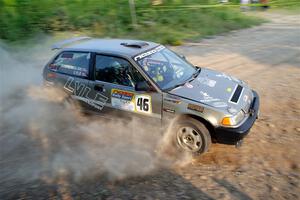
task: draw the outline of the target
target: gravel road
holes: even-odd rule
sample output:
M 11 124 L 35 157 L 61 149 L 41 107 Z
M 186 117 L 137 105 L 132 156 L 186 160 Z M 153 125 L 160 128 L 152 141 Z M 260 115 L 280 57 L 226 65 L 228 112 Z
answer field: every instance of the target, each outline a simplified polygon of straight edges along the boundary
M 158 168 L 143 176 L 129 177 L 115 180 L 111 180 L 102 175 L 96 175 L 82 179 L 76 180 L 63 174 L 54 180 L 49 180 L 45 178 L 30 180 L 23 182 L 16 180 L 5 181 L 5 178 L 0 180 L 0 199 L 138 199 L 253 199 L 300 199 L 300 82 L 300 15 L 292 15 L 273 13 L 259 14 L 271 21 L 256 27 L 232 32 L 228 34 L 191 43 L 187 43 L 183 46 L 173 47 L 174 50 L 185 55 L 193 64 L 222 71 L 244 80 L 261 95 L 261 113 L 260 118 L 254 126 L 250 134 L 245 140 L 243 146 L 238 149 L 232 146 L 213 144 L 209 152 L 186 165 L 179 167 Z M 0 166 L 7 164 L 1 161 Z M 5 177 L 5 173 L 0 176 Z

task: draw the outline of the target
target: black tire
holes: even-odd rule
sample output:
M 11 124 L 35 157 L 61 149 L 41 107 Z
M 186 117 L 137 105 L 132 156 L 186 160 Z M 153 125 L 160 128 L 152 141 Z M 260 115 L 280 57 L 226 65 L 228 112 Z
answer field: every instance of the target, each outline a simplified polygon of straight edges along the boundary
M 190 153 L 194 156 L 197 156 L 204 153 L 208 151 L 208 150 L 211 145 L 211 136 L 208 129 L 206 127 L 203 123 L 191 117 L 187 116 L 182 116 L 173 122 L 171 130 L 171 134 L 173 134 L 173 143 L 180 152 L 186 152 Z M 196 148 L 191 149 L 189 144 L 189 140 L 192 140 L 193 145 L 190 145 Z M 187 133 L 183 133 L 185 128 Z M 188 148 L 186 147 L 189 146 Z

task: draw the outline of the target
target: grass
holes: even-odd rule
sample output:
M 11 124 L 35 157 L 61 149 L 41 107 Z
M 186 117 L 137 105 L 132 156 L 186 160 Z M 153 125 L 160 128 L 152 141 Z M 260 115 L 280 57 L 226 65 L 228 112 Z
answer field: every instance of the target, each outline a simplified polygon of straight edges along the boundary
M 262 23 L 264 20 L 251 16 L 247 16 L 241 13 L 238 9 L 222 7 L 212 8 L 166 9 L 165 5 L 174 8 L 184 5 L 207 5 L 214 4 L 218 1 L 210 0 L 164 0 L 163 6 L 152 6 L 151 1 L 143 0 L 135 0 L 138 26 L 133 26 L 132 23 L 128 4 L 128 0 L 103 0 L 99 1 L 93 0 L 62 0 L 58 1 L 52 0 L 4 0 L 0 2 L 0 39 L 8 41 L 15 41 L 26 40 L 33 37 L 38 34 L 55 34 L 61 32 L 72 32 L 99 37 L 114 37 L 135 38 L 155 41 L 166 44 L 179 45 L 185 40 L 192 40 L 237 29 L 245 28 Z
M 143 39 L 146 38 L 152 40 L 157 40 L 158 42 L 171 44 L 175 45 L 180 44 L 183 40 L 190 39 L 196 39 L 225 32 L 232 30 L 244 28 L 259 24 L 262 22 L 260 19 L 246 16 L 237 11 L 233 9 L 219 8 L 215 9 L 206 9 L 184 10 L 177 12 L 174 17 L 174 11 L 153 11 L 149 14 L 156 17 L 149 23 L 152 25 L 141 25 L 136 31 L 136 36 Z M 147 16 L 140 16 L 143 21 L 147 20 Z
M 300 12 L 300 1 L 298 0 L 288 0 L 290 1 L 284 0 L 275 0 L 270 2 L 272 10 L 276 11 L 285 12 L 283 13 L 299 14 Z

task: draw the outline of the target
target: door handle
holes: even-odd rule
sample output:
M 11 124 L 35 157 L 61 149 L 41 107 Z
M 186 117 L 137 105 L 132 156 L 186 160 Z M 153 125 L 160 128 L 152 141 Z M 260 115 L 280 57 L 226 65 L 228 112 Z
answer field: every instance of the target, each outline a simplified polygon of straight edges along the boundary
M 95 85 L 94 88 L 94 90 L 102 92 L 104 91 L 103 85 Z

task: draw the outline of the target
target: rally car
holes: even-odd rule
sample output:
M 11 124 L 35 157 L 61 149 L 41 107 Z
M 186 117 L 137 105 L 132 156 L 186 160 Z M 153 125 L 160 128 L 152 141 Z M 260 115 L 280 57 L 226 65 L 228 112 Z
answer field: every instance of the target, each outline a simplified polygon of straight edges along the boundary
M 43 76 L 45 84 L 60 87 L 67 93 L 69 98 L 80 103 L 81 109 L 110 118 L 128 118 L 137 117 L 142 118 L 145 123 L 149 122 L 156 123 L 155 129 L 171 123 L 169 128 L 173 135 L 174 145 L 184 151 L 199 154 L 206 152 L 209 148 L 212 142 L 232 144 L 240 144 L 242 140 L 247 134 L 257 118 L 259 110 L 259 95 L 241 80 L 229 75 L 207 68 L 195 66 L 188 62 L 185 57 L 176 53 L 164 46 L 153 42 L 136 40 L 114 39 L 98 39 L 86 37 L 81 37 L 63 41 L 53 46 L 58 52 L 44 67 Z

